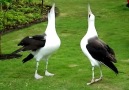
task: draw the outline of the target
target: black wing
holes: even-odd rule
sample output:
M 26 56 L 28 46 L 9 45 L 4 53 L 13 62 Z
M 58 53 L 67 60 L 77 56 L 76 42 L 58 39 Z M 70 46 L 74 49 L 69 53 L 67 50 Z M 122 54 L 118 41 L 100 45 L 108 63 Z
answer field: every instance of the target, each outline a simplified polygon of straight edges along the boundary
M 46 35 L 45 33 L 42 35 L 38 35 L 32 36 L 33 39 L 38 40 L 44 41 L 46 38 L 45 39 Z
M 107 45 L 96 37 L 92 38 L 88 40 L 88 44 L 86 46 L 87 49 L 93 58 L 103 63 L 111 69 L 116 73 L 118 73 L 118 70 L 117 69 L 112 62 L 116 62 L 115 55 L 113 49 L 112 49 Z
M 17 53 L 21 51 L 29 51 L 27 50 L 35 51 L 39 49 L 40 49 L 40 48 L 45 46 L 46 38 L 45 39 L 46 35 L 45 34 L 43 35 L 37 35 L 30 37 L 28 36 L 22 39 L 21 42 L 17 45 L 19 46 L 23 46 L 21 48 L 13 52 L 13 53 Z
M 111 57 L 110 61 L 111 59 L 115 64 L 117 61 L 115 58 L 115 53 L 112 48 L 109 47 L 109 45 L 105 44 L 102 40 L 98 39 L 100 42 L 101 43 L 102 43 L 104 47 L 107 51 L 109 54 L 110 59 Z

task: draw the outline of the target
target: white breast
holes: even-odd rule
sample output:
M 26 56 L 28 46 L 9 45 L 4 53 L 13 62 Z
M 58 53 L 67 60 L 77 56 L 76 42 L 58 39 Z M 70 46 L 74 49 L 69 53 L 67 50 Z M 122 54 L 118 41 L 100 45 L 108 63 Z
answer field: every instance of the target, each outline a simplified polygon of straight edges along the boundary
M 46 43 L 44 48 L 48 51 L 45 51 L 49 53 L 47 54 L 49 54 L 57 50 L 60 46 L 61 42 L 58 36 L 57 35 L 53 37 L 52 36 L 48 36 L 46 39 Z
M 32 53 L 36 55 L 35 56 L 36 60 L 40 60 L 41 58 L 46 59 L 47 58 L 53 53 L 60 47 L 61 42 L 58 36 L 52 38 L 51 36 L 46 36 L 46 42 L 44 47 L 38 50 L 36 51 L 38 52 L 34 52 Z
M 92 66 L 99 66 L 100 63 L 92 57 L 86 48 L 87 43 L 88 45 L 88 40 L 86 36 L 84 36 L 81 41 L 80 46 L 84 54 L 87 56 L 90 61 Z

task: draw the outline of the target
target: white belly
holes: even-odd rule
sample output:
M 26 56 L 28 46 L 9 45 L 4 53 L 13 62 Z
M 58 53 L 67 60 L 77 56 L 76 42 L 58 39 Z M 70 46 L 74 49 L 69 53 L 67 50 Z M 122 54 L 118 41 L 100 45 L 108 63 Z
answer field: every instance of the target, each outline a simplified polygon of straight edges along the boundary
M 100 62 L 99 62 L 92 57 L 89 52 L 86 48 L 86 46 L 88 42 L 84 37 L 81 41 L 80 45 L 83 52 L 88 58 L 90 61 L 92 66 L 99 66 Z
M 44 47 L 35 52 L 34 52 L 36 60 L 38 61 L 43 58 L 44 59 L 50 58 L 48 57 L 59 48 L 61 43 L 59 38 L 58 37 L 56 38 L 50 39 L 46 39 L 46 42 Z

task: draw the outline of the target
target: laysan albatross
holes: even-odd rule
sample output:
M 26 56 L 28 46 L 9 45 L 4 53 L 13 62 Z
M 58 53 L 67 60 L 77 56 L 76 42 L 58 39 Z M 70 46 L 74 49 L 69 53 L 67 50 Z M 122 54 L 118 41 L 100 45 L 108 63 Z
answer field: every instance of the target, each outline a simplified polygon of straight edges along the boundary
M 114 64 L 112 62 L 116 63 L 117 62 L 115 58 L 115 54 L 112 48 L 108 47 L 110 46 L 108 45 L 104 42 L 98 38 L 98 35 L 96 31 L 95 24 L 95 17 L 91 11 L 90 6 L 89 4 L 88 7 L 88 29 L 86 34 L 82 39 L 80 43 L 81 48 L 84 54 L 87 56 L 91 63 L 92 67 L 92 79 L 90 83 L 87 83 L 87 85 L 89 85 L 98 81 L 102 80 L 103 74 L 102 76 L 101 64 L 103 64 L 110 68 L 112 70 L 117 74 L 118 74 L 118 71 Z M 99 79 L 95 79 L 94 72 L 94 67 L 97 66 L 98 66 L 100 70 L 100 77 Z
M 23 63 L 27 62 L 28 61 L 34 57 L 35 58 L 37 63 L 36 65 L 36 69 L 34 77 L 37 79 L 39 79 L 43 77 L 44 76 L 41 76 L 37 73 L 39 64 L 39 61 L 42 59 L 46 61 L 46 66 L 45 75 L 47 76 L 51 76 L 55 75 L 47 71 L 48 64 L 48 60 L 51 54 L 57 50 L 60 46 L 61 42 L 57 34 L 55 26 L 55 5 L 54 3 L 49 13 L 48 14 L 48 23 L 45 33 L 42 35 L 28 36 L 22 39 L 18 45 L 18 46 L 22 46 L 21 48 L 13 52 L 13 53 L 17 53 L 23 51 L 30 51 L 30 53 L 27 57 L 23 59 Z

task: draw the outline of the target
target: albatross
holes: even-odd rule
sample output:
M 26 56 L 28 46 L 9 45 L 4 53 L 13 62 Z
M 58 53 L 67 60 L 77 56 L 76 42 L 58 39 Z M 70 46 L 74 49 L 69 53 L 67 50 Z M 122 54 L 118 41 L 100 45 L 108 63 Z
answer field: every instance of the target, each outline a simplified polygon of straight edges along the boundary
M 38 71 L 39 61 L 42 59 L 46 61 L 46 66 L 45 75 L 47 76 L 51 76 L 55 75 L 47 71 L 48 64 L 48 60 L 52 53 L 56 51 L 60 46 L 61 42 L 60 39 L 57 34 L 55 26 L 55 2 L 52 6 L 51 10 L 50 11 L 49 13 L 48 11 L 48 23 L 45 33 L 41 35 L 28 36 L 22 39 L 18 45 L 18 46 L 22 46 L 22 47 L 12 53 L 18 53 L 22 51 L 30 51 L 30 54 L 25 58 L 24 58 L 22 62 L 24 63 L 32 59 L 33 58 L 37 59 L 36 60 L 36 68 L 34 77 L 37 79 L 40 79 L 44 77 L 40 75 L 39 76 Z
M 113 63 L 116 63 L 117 61 L 115 57 L 115 54 L 112 48 L 103 41 L 100 39 L 99 39 L 95 26 L 95 17 L 91 11 L 90 6 L 89 4 L 88 6 L 88 28 L 87 32 L 83 38 L 82 39 L 80 43 L 80 48 L 81 46 L 82 51 L 88 58 L 91 63 L 92 69 L 92 78 L 91 82 L 90 82 L 86 84 L 89 85 L 99 81 L 102 80 L 103 74 L 102 75 L 101 64 L 107 65 L 106 66 L 108 67 L 117 74 L 118 74 L 118 70 Z M 97 65 L 98 66 L 100 70 L 100 78 L 96 79 L 95 78 L 94 73 L 94 69 Z

